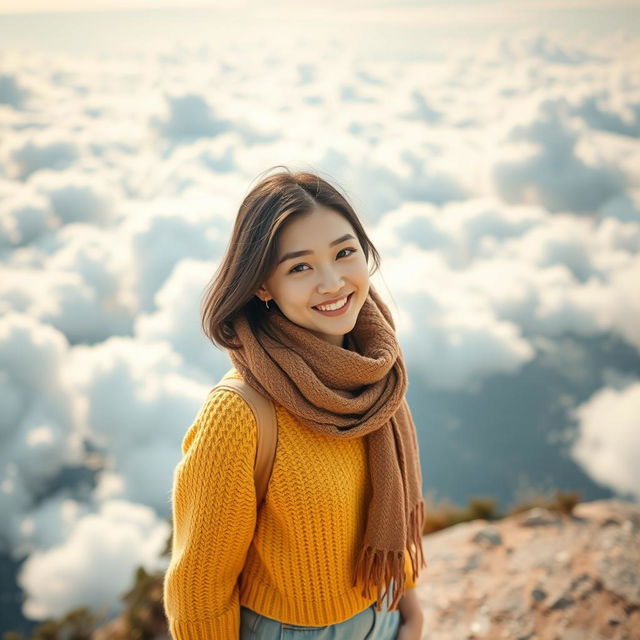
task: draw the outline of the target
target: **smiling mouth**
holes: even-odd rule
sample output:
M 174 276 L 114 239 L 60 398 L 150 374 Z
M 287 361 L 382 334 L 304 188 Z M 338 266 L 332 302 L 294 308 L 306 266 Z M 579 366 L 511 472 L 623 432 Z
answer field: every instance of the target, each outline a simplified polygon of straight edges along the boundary
M 336 315 L 340 315 L 348 309 L 354 292 L 352 292 L 346 296 L 346 301 L 343 306 L 337 309 L 331 310 L 321 310 L 317 306 L 311 307 L 315 310 L 324 315 L 331 316 Z

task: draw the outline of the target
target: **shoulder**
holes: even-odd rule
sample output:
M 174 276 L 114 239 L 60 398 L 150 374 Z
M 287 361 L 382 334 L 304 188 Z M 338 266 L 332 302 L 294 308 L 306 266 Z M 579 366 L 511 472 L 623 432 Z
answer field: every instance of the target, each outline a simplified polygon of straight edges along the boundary
M 239 392 L 232 388 L 221 386 L 216 386 L 211 389 L 203 403 L 200 410 L 201 419 L 207 424 L 212 422 L 221 423 L 219 422 L 229 423 L 234 426 L 238 422 L 244 423 L 248 419 L 253 419 L 253 412 L 245 399 Z
M 194 420 L 183 440 L 182 447 L 184 454 L 198 440 L 207 442 L 214 445 L 223 442 L 234 446 L 251 445 L 255 446 L 256 438 L 256 421 L 252 410 L 243 397 L 233 389 L 215 386 L 210 391 L 202 403 Z

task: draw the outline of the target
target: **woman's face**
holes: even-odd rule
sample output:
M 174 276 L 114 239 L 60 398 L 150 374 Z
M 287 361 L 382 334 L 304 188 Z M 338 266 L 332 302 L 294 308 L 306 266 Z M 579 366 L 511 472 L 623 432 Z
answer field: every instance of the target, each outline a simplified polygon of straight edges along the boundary
M 369 291 L 369 278 L 367 261 L 356 235 L 349 221 L 334 210 L 319 205 L 312 212 L 295 217 L 281 230 L 277 255 L 278 263 L 268 279 L 256 294 L 263 301 L 274 300 L 284 315 L 293 322 L 309 330 L 318 337 L 338 346 L 343 346 L 344 335 L 352 330 Z M 345 309 L 338 315 L 325 315 L 313 307 L 352 294 Z M 305 252 L 305 255 L 289 256 L 290 252 Z M 340 238 L 339 244 L 330 245 Z

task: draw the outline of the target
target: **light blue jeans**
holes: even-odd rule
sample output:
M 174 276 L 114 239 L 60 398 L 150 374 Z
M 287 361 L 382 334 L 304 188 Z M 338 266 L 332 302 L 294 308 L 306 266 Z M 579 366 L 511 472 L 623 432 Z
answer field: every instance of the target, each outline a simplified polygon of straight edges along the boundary
M 399 610 L 387 611 L 387 598 L 382 602 L 382 611 L 375 611 L 375 602 L 368 608 L 342 622 L 320 627 L 304 626 L 281 622 L 262 615 L 244 606 L 240 606 L 240 640 L 396 640 L 401 621 Z

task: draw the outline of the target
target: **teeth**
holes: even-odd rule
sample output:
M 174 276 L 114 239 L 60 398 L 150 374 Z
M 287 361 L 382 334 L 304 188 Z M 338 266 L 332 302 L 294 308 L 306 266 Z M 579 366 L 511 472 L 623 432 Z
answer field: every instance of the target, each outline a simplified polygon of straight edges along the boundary
M 348 297 L 348 296 L 339 301 L 333 305 L 321 306 L 317 306 L 318 309 L 325 310 L 335 310 L 340 308 L 345 305 Z

